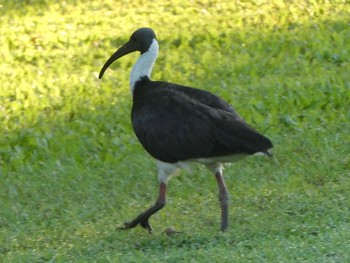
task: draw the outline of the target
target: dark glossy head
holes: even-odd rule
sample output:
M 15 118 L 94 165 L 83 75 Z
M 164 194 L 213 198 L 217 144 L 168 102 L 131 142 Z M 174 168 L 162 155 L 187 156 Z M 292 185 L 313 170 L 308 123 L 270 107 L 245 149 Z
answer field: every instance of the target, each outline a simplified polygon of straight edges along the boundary
M 126 43 L 115 52 L 106 62 L 100 72 L 99 77 L 101 79 L 105 71 L 114 61 L 123 56 L 132 52 L 139 51 L 142 53 L 140 54 L 147 52 L 152 43 L 153 39 L 156 39 L 156 36 L 154 32 L 151 28 L 141 28 L 137 30 L 131 35 L 131 36 L 128 42 Z

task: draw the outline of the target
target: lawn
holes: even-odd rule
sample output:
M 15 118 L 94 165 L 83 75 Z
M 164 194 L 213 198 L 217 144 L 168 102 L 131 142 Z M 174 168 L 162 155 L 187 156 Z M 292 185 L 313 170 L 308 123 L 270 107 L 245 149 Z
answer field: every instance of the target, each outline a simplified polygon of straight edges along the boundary
M 102 1 L 0 0 L 0 262 L 350 262 L 350 5 L 345 1 L 148 1 Z M 144 26 L 152 27 L 156 32 L 160 46 L 160 53 L 151 78 L 196 87 L 213 92 L 231 103 L 244 119 L 274 142 L 274 158 L 249 157 L 226 168 L 225 176 L 230 195 L 229 231 L 220 233 L 220 210 L 215 179 L 204 167 L 196 166 L 170 181 L 167 206 L 150 220 L 155 232 L 151 235 L 140 227 L 127 231 L 115 231 L 116 225 L 135 216 L 155 201 L 158 187 L 156 167 L 153 160 L 142 148 L 133 133 L 130 120 L 131 98 L 129 90 L 129 72 L 138 55 L 134 53 L 115 62 L 102 79 L 98 79 L 99 70 L 112 53 L 127 40 L 133 31 Z M 180 230 L 181 234 L 166 236 L 162 230 L 171 225 Z

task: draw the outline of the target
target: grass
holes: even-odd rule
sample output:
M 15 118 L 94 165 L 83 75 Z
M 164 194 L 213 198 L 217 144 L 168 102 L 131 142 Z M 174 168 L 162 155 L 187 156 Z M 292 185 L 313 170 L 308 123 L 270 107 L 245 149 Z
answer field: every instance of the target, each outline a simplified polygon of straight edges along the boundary
M 0 261 L 7 262 L 344 262 L 350 261 L 350 107 L 350 49 L 349 4 L 345 1 L 171 1 L 60 1 L 0 1 L 0 84 Z M 170 182 L 168 205 L 151 220 L 155 229 L 152 235 L 140 228 L 124 232 L 115 232 L 116 224 L 131 218 L 154 202 L 157 194 L 156 169 L 152 160 L 139 145 L 130 125 L 131 98 L 128 86 L 128 76 L 137 54 L 127 56 L 114 64 L 102 80 L 96 79 L 100 68 L 112 52 L 127 40 L 133 31 L 142 26 L 154 27 L 160 42 L 160 54 L 154 69 L 153 78 L 197 87 L 214 92 L 229 101 L 248 122 L 271 138 L 275 145 L 273 160 L 252 157 L 234 164 L 225 170 L 230 194 L 230 227 L 228 233 L 219 233 L 220 216 L 215 179 L 202 167 L 195 167 L 192 172 L 184 172 Z M 174 225 L 182 234 L 170 237 L 163 234 L 161 229 Z

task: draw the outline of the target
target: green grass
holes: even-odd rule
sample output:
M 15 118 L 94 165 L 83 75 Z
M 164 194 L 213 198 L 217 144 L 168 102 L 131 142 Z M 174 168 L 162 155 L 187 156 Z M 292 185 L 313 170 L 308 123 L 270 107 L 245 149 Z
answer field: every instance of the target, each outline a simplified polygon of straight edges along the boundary
M 201 1 L 163 3 L 159 1 L 100 1 L 0 0 L 0 224 L 0 262 L 350 262 L 350 34 L 350 5 L 344 1 Z M 274 145 L 274 159 L 252 157 L 232 165 L 225 170 L 230 195 L 230 227 L 227 233 L 219 233 L 220 214 L 215 179 L 201 166 L 170 180 L 168 205 L 151 219 L 155 234 L 150 235 L 139 227 L 129 231 L 115 232 L 115 225 L 131 218 L 153 203 L 157 195 L 156 168 L 152 160 L 141 147 L 133 133 L 130 122 L 131 97 L 127 77 L 138 54 L 129 55 L 112 65 L 101 81 L 97 79 L 98 72 L 108 57 L 127 40 L 133 31 L 141 26 L 150 26 L 156 31 L 160 44 L 160 54 L 154 69 L 153 78 L 197 87 L 214 92 L 229 101 L 248 122 L 271 138 Z M 175 226 L 182 234 L 169 237 L 162 233 L 163 227 Z

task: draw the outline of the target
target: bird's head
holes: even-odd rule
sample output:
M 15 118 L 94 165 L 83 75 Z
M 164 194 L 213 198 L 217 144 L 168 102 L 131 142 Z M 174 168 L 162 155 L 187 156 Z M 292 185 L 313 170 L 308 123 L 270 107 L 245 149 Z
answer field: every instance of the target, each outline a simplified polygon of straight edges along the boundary
M 142 54 L 148 51 L 154 39 L 155 40 L 156 40 L 156 36 L 154 32 L 151 28 L 140 28 L 135 31 L 131 36 L 128 42 L 126 43 L 117 50 L 106 62 L 102 68 L 99 75 L 99 78 L 103 78 L 102 77 L 107 68 L 116 60 L 123 56 L 136 51 L 140 51 L 141 53 Z

